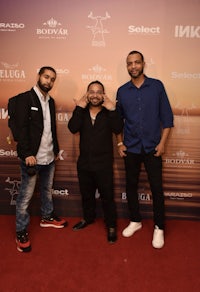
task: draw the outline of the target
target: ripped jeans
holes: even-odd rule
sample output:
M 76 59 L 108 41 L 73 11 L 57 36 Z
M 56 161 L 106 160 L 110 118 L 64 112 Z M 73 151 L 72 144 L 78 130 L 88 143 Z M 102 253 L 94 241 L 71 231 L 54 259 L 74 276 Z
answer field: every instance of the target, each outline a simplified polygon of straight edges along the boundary
M 27 167 L 22 160 L 20 165 L 21 169 L 21 183 L 19 193 L 16 200 L 16 232 L 22 231 L 28 227 L 30 220 L 30 216 L 28 210 L 29 205 L 32 197 L 34 193 L 37 177 L 39 177 L 39 187 L 41 203 L 41 216 L 46 216 L 50 215 L 53 211 L 52 188 L 55 170 L 55 163 L 54 161 L 47 165 L 35 165 L 36 174 L 31 176 L 27 173 Z

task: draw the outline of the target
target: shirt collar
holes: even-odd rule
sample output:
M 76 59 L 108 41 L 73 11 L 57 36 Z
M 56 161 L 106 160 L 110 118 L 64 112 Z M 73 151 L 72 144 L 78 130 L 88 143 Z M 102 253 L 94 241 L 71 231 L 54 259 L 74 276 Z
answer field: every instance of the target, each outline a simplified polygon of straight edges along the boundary
M 41 101 L 46 101 L 47 102 L 48 101 L 50 97 L 48 93 L 46 96 L 46 100 L 43 95 L 36 85 L 33 87 L 33 88 L 36 93 L 38 97 Z
M 145 78 L 144 82 L 141 87 L 148 86 L 150 85 L 150 78 L 145 75 L 144 74 Z M 131 79 L 129 82 L 129 86 L 127 87 L 132 88 L 133 87 L 134 88 L 138 88 L 132 83 Z

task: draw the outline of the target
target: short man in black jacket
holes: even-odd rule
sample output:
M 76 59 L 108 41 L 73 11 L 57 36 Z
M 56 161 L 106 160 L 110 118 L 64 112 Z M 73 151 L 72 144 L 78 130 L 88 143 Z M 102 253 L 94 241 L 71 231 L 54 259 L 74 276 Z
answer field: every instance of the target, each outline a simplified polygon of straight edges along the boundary
M 39 72 L 37 84 L 29 91 L 20 94 L 17 100 L 17 106 L 16 110 L 17 114 L 17 126 L 20 130 L 18 135 L 17 152 L 20 159 L 21 175 L 21 184 L 19 193 L 16 200 L 16 237 L 17 249 L 22 252 L 27 252 L 31 250 L 31 245 L 28 237 L 27 228 L 29 224 L 30 218 L 28 211 L 29 204 L 34 192 L 37 176 L 40 177 L 39 183 L 41 202 L 41 216 L 40 227 L 48 227 L 61 228 L 67 225 L 65 220 L 55 216 L 54 212 L 52 197 L 52 189 L 55 167 L 55 161 L 58 157 L 59 147 L 57 138 L 55 108 L 54 100 L 48 93 L 52 88 L 56 78 L 56 71 L 51 67 L 42 67 Z
M 119 115 L 116 110 L 116 104 L 105 95 L 103 83 L 97 81 L 93 81 L 88 85 L 87 92 L 79 101 L 75 100 L 76 104 L 73 114 L 68 124 L 69 130 L 73 133 L 80 132 L 80 155 L 77 162 L 78 175 L 80 190 L 82 197 L 83 219 L 72 228 L 75 230 L 79 230 L 94 222 L 95 218 L 95 194 L 97 188 L 99 192 L 102 202 L 105 222 L 107 229 L 107 238 L 109 242 L 114 242 L 117 240 L 116 225 L 116 208 L 114 200 L 113 179 L 113 133 L 118 134 L 122 131 L 123 123 Z

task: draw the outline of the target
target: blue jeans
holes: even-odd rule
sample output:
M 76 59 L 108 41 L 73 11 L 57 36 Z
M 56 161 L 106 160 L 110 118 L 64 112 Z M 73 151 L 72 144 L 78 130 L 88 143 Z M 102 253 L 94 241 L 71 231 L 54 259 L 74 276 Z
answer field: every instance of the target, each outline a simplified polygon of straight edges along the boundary
M 126 180 L 126 191 L 129 211 L 130 211 L 130 221 L 140 222 L 141 218 L 138 197 L 138 186 L 141 164 L 144 163 L 145 169 L 147 173 L 153 200 L 153 208 L 154 222 L 160 229 L 164 229 L 165 212 L 164 203 L 164 196 L 162 182 L 162 157 L 155 157 L 153 152 L 148 154 L 144 153 L 138 154 L 127 152 L 127 156 L 125 158 Z
M 34 192 L 35 187 L 37 178 L 39 175 L 39 187 L 41 203 L 41 216 L 46 216 L 50 215 L 53 211 L 52 188 L 54 176 L 55 168 L 55 163 L 54 161 L 47 165 L 36 165 L 36 174 L 30 177 L 27 172 L 27 167 L 22 160 L 20 166 L 21 168 L 21 184 L 20 188 L 19 193 L 16 200 L 16 231 L 18 232 L 26 229 L 30 221 L 30 216 L 28 212 L 28 208 L 32 197 Z

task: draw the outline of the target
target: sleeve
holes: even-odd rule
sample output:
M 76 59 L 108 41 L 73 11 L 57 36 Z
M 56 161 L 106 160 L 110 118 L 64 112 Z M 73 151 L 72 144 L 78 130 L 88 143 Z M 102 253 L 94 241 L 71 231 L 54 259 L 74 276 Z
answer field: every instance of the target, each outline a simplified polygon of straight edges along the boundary
M 116 99 L 117 103 L 116 104 L 116 109 L 119 114 L 121 117 L 122 119 L 123 115 L 123 112 L 121 104 L 121 101 L 119 89 L 118 88 Z
M 163 84 L 161 82 L 162 86 L 161 100 L 160 105 L 160 114 L 161 112 L 160 118 L 162 123 L 162 127 L 165 128 L 170 128 L 174 126 L 173 119 L 173 114 L 171 106 L 165 89 Z
M 18 139 L 18 143 L 17 148 L 18 146 L 20 148 L 20 152 L 22 152 L 24 157 L 30 156 L 33 155 L 31 151 L 30 142 L 30 99 L 28 94 L 22 94 L 19 99 L 17 103 L 16 109 L 16 113 L 18 118 L 17 125 L 19 128 L 20 129 Z
M 57 130 L 56 117 L 56 108 L 54 99 L 51 97 L 49 101 L 51 116 L 52 132 L 53 141 L 54 149 L 54 153 L 56 156 L 59 152 L 59 146 L 57 134 Z
M 118 134 L 122 132 L 123 130 L 123 120 L 120 115 L 118 111 L 116 110 L 112 111 L 108 111 L 109 122 L 111 126 L 112 132 L 116 134 Z
M 85 109 L 79 106 L 76 106 L 76 107 L 73 112 L 71 117 L 68 123 L 68 127 L 71 133 L 75 134 L 76 133 L 80 131 L 81 126 L 83 118 L 83 116 Z

